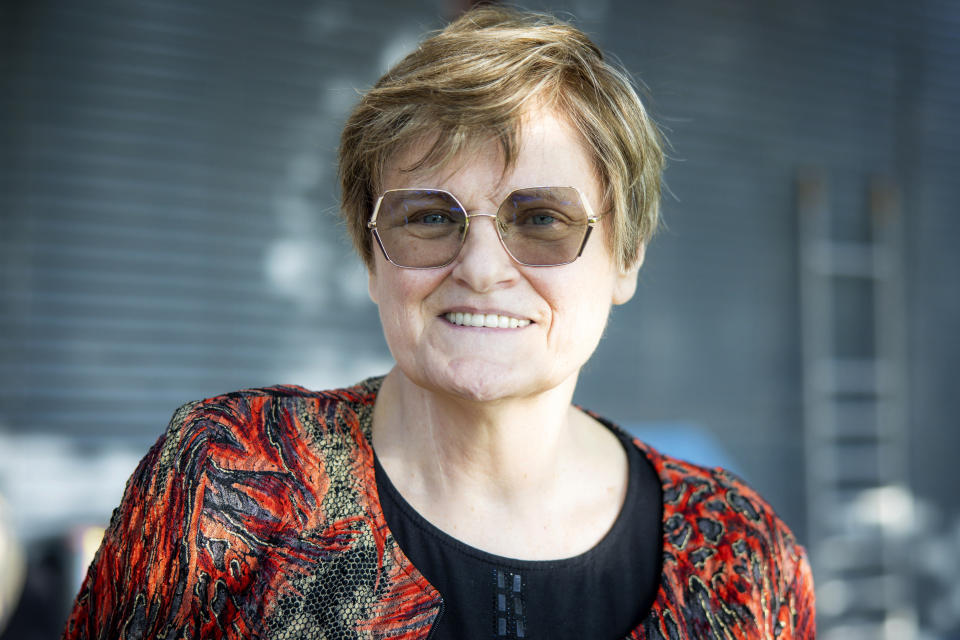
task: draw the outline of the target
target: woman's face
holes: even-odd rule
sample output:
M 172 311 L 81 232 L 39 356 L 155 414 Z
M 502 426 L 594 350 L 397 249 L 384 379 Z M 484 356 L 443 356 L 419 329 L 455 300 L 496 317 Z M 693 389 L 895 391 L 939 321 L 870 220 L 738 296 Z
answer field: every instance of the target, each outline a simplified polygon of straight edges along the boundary
M 483 402 L 535 395 L 569 382 L 571 391 L 579 371 L 596 348 L 612 305 L 627 302 L 634 292 L 640 260 L 629 272 L 620 272 L 606 242 L 606 220 L 601 219 L 580 257 L 568 265 L 532 268 L 518 264 L 506 253 L 498 238 L 492 217 L 472 217 L 465 242 L 454 262 L 442 268 L 419 270 L 394 267 L 375 246 L 375 269 L 369 276 L 369 294 L 378 307 L 387 343 L 401 371 L 416 384 L 427 389 Z M 503 176 L 500 146 L 493 140 L 479 153 L 433 171 L 403 172 L 428 149 L 425 145 L 412 147 L 385 167 L 383 189 L 434 188 L 452 192 L 469 213 L 495 213 L 507 194 L 519 188 L 542 186 L 576 186 L 597 213 L 603 211 L 600 186 L 577 133 L 549 111 L 536 111 L 523 123 L 516 166 Z M 493 314 L 519 319 L 519 327 L 499 328 L 461 326 L 449 321 L 446 314 L 458 312 Z

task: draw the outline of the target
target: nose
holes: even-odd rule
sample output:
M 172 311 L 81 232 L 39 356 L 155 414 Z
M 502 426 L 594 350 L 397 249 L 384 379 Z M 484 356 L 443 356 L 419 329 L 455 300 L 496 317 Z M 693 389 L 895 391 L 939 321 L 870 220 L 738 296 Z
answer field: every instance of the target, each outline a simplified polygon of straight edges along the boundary
M 518 276 L 517 264 L 507 252 L 501 241 L 496 229 L 497 219 L 495 214 L 477 213 L 468 215 L 468 226 L 464 243 L 455 261 L 452 276 L 458 281 L 477 292 L 486 292 L 513 282 Z

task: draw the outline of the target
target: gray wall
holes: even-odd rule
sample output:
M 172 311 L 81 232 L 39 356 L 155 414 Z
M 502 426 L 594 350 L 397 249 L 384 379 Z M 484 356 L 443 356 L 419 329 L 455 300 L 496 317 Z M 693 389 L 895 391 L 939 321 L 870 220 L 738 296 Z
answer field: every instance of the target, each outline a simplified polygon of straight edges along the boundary
M 160 433 L 174 407 L 188 400 L 237 388 L 285 382 L 317 387 L 346 384 L 390 366 L 374 309 L 366 297 L 365 275 L 335 217 L 334 151 L 341 123 L 355 96 L 450 9 L 439 2 L 104 2 L 9 1 L 0 6 L 0 429 L 14 435 L 57 434 L 98 446 L 123 438 L 142 449 Z M 616 311 L 601 347 L 581 379 L 576 400 L 619 421 L 698 424 L 722 441 L 740 469 L 803 537 L 804 519 L 795 174 L 801 167 L 819 166 L 828 177 L 837 211 L 860 212 L 867 179 L 876 173 L 896 178 L 904 194 L 912 489 L 931 508 L 936 526 L 947 527 L 960 515 L 954 468 L 960 444 L 953 409 L 960 349 L 960 299 L 957 295 L 960 182 L 960 5 L 946 0 L 777 3 L 701 0 L 674 3 L 569 1 L 529 5 L 569 12 L 649 87 L 651 107 L 673 142 L 664 210 L 668 228 L 653 242 L 634 302 Z

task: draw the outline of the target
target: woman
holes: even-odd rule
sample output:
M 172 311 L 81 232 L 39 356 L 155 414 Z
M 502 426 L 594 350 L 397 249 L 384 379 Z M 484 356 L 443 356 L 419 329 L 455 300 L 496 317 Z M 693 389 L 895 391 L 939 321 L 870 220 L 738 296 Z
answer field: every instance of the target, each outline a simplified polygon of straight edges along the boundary
M 66 638 L 765 638 L 814 637 L 812 584 L 803 551 L 766 503 L 734 476 L 664 457 L 611 424 L 570 405 L 578 374 L 600 340 L 611 306 L 631 299 L 647 242 L 656 226 L 662 157 L 658 133 L 624 75 L 613 69 L 581 31 L 548 17 L 486 7 L 473 10 L 427 41 L 383 77 L 354 110 L 342 135 L 340 169 L 344 215 L 369 274 L 369 290 L 397 365 L 384 377 L 326 393 L 285 386 L 239 392 L 183 406 L 135 473 L 74 607 Z

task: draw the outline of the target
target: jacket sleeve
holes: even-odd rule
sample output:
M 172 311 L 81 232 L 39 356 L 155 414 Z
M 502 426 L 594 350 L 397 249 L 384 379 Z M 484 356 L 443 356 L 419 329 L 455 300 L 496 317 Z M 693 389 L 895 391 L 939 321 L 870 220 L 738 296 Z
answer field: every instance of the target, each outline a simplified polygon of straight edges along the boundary
M 206 572 L 199 552 L 203 537 L 198 524 L 208 480 L 205 437 L 194 410 L 197 403 L 179 408 L 167 431 L 142 460 L 127 484 L 121 504 L 114 512 L 100 548 L 89 569 L 66 625 L 63 638 L 70 640 L 210 637 L 211 625 L 217 625 L 216 597 L 218 589 L 211 583 L 216 577 Z

